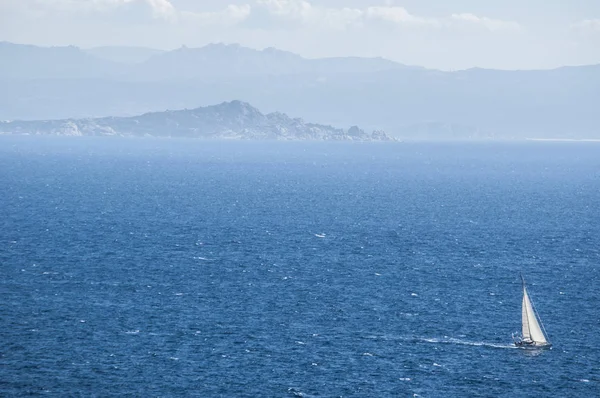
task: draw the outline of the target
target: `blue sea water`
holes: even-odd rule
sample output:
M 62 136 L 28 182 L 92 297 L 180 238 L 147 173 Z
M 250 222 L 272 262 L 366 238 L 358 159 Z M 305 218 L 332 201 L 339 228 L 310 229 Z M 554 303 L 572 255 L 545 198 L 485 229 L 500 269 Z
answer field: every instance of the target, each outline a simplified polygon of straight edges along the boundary
M 0 137 L 0 396 L 23 396 L 374 397 L 394 396 L 449 397 L 516 397 L 599 396 L 600 388 L 600 143 L 408 143 L 386 144 L 215 142 L 151 139 Z M 520 329 L 520 270 L 523 274 L 554 347 L 550 350 L 533 352 L 512 347 L 511 333 Z

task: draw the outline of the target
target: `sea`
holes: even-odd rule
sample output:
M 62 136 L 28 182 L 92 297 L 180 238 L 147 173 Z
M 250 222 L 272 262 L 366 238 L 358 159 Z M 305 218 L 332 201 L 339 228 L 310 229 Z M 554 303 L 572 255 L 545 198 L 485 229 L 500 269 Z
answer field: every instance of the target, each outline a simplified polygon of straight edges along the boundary
M 600 397 L 600 143 L 566 142 L 375 143 L 206 141 L 144 138 L 2 136 L 0 144 L 0 396 L 113 397 Z M 511 335 L 521 328 L 522 273 L 552 346 L 548 351 L 515 349 Z

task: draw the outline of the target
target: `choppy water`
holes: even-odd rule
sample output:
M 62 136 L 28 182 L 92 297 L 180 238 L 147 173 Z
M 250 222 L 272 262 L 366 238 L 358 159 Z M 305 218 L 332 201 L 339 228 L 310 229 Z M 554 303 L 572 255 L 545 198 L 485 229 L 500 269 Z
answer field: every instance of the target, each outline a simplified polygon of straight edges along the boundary
M 197 141 L 0 137 L 0 396 L 193 396 L 206 397 L 269 396 L 377 397 L 388 396 L 456 397 L 473 396 L 594 396 L 600 393 L 600 145 L 575 143 L 485 144 L 211 143 Z M 512 348 L 510 335 L 520 327 L 520 269 L 529 281 L 530 291 L 555 348 L 535 353 Z

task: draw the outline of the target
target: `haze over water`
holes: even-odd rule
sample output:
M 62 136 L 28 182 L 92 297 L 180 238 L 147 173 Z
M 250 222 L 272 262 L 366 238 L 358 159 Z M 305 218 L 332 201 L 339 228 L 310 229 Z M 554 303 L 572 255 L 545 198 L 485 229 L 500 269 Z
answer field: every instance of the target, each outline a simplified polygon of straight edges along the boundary
M 599 287 L 600 236 L 600 145 L 596 143 L 395 143 L 391 144 L 210 142 L 161 139 L 1 137 L 0 148 L 0 262 L 4 274 L 0 286 L 0 396 L 30 395 L 289 396 L 595 396 L 600 392 Z M 528 280 L 530 292 L 554 347 L 536 355 L 512 347 L 510 334 L 520 329 L 520 270 Z

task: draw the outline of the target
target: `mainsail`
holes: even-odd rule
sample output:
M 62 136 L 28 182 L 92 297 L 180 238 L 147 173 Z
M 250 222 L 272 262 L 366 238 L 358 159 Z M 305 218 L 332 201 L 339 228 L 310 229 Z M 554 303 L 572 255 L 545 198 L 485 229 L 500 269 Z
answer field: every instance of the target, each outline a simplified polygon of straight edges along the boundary
M 522 313 L 522 336 L 524 342 L 531 342 L 537 345 L 547 345 L 548 342 L 540 326 L 528 294 L 524 281 L 523 282 L 523 290 Z

